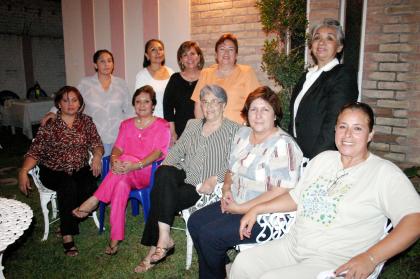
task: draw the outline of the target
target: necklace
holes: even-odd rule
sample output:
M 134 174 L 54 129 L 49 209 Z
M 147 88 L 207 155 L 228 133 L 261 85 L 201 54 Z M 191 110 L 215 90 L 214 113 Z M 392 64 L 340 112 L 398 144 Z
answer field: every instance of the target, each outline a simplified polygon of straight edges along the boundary
M 142 124 L 142 119 L 138 118 L 136 118 L 136 123 L 138 124 L 138 128 L 141 130 L 142 130 L 148 126 L 150 122 L 155 118 L 153 117 L 152 117 L 148 119 L 143 123 Z
M 340 180 L 349 174 L 349 173 L 342 169 L 342 170 L 337 171 L 335 179 L 327 186 L 327 191 L 329 195 L 335 188 Z

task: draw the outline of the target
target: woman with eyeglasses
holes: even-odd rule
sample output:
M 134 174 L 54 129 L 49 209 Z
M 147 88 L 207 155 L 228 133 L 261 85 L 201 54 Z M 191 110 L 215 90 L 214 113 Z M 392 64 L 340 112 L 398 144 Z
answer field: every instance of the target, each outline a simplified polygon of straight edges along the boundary
M 192 41 L 186 41 L 181 44 L 177 52 L 177 59 L 181 72 L 175 73 L 172 75 L 166 87 L 163 100 L 164 118 L 169 122 L 171 129 L 171 141 L 172 146 L 180 136 L 184 130 L 188 120 L 194 118 L 194 103 L 191 99 L 192 94 L 198 81 L 199 76 L 204 64 L 204 59 L 203 54 L 197 43 Z
M 216 184 L 222 182 L 226 172 L 231 143 L 236 132 L 239 128 L 238 124 L 225 118 L 223 114 L 227 101 L 227 95 L 222 87 L 215 85 L 208 85 L 201 89 L 200 98 L 200 104 L 205 118 L 189 120 L 183 133 L 177 142 L 170 150 L 166 158 L 156 172 L 154 185 L 151 195 L 151 203 L 150 214 L 144 229 L 141 243 L 149 248 L 147 254 L 135 269 L 135 273 L 142 273 L 147 271 L 163 261 L 169 256 L 174 253 L 175 247 L 174 241 L 170 234 L 170 229 L 173 223 L 175 215 L 182 210 L 193 206 L 200 197 L 199 193 L 212 193 Z M 200 188 L 196 189 L 196 186 L 201 184 Z
M 227 257 L 226 252 L 235 245 L 249 243 L 255 243 L 257 234 L 263 229 L 258 225 L 254 227 L 253 235 L 250 239 L 241 240 L 237 232 L 241 218 L 251 207 L 280 195 L 293 188 L 299 179 L 300 165 L 303 155 L 293 138 L 278 127 L 282 117 L 281 103 L 278 97 L 268 86 L 259 87 L 249 94 L 242 112 L 250 127 L 243 127 L 238 131 L 232 144 L 228 170 L 224 180 L 222 200 L 207 206 L 193 213 L 188 220 L 188 229 L 193 240 L 199 259 L 199 279 L 221 279 L 226 278 L 225 266 Z
M 244 124 L 246 120 L 242 117 L 241 112 L 248 94 L 260 86 L 259 82 L 254 71 L 250 66 L 246 65 L 237 64 L 238 50 L 238 41 L 235 35 L 228 33 L 221 36 L 215 44 L 216 64 L 202 70 L 198 82 L 191 98 L 195 103 L 194 113 L 196 118 L 202 118 L 203 116 L 199 100 L 199 95 L 202 88 L 207 84 L 216 84 L 224 88 L 228 95 L 229 101 L 226 106 L 225 117 L 240 124 Z
M 164 117 L 163 108 L 163 98 L 165 89 L 168 83 L 170 77 L 173 73 L 173 70 L 169 67 L 165 66 L 165 51 L 163 42 L 157 39 L 152 39 L 146 42 L 144 52 L 143 68 L 137 73 L 136 78 L 135 88 L 137 89 L 143 86 L 148 85 L 152 86 L 152 87 L 156 93 L 156 97 L 157 103 L 154 109 L 154 115 L 162 118 Z

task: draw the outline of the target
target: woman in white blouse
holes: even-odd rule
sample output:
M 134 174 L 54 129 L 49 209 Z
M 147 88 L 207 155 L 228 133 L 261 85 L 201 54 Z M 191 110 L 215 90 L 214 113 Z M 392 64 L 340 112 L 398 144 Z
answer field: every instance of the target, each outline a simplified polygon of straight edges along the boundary
M 78 88 L 85 102 L 84 113 L 92 117 L 102 141 L 105 151 L 104 156 L 110 155 L 114 143 L 116 139 L 121 121 L 128 117 L 135 115 L 131 107 L 130 96 L 127 83 L 122 79 L 112 75 L 114 68 L 114 59 L 111 52 L 105 49 L 96 51 L 93 57 L 93 61 L 96 74 L 82 78 L 77 88 Z M 41 120 L 41 126 L 45 125 L 48 120 L 56 117 L 56 109 L 52 108 L 48 114 Z
M 145 85 L 149 85 L 153 87 L 153 88 L 156 93 L 157 105 L 155 106 L 154 115 L 163 118 L 163 98 L 165 89 L 170 77 L 174 72 L 172 69 L 164 65 L 165 63 L 165 57 L 164 46 L 163 42 L 157 39 L 150 39 L 145 45 L 145 49 L 143 65 L 144 68 L 137 73 L 136 77 L 136 81 L 135 88 L 139 88 Z
M 338 21 L 326 18 L 323 22 L 313 27 L 310 36 L 309 48 L 316 65 L 308 70 L 301 78 L 295 87 L 291 97 L 290 108 L 290 118 L 289 133 L 294 136 L 297 142 L 302 150 L 305 157 L 311 159 L 321 152 L 327 150 L 335 150 L 336 148 L 334 141 L 334 129 L 336 118 L 341 107 L 346 104 L 356 101 L 358 97 L 357 76 L 354 69 L 339 62 L 344 45 L 344 33 Z

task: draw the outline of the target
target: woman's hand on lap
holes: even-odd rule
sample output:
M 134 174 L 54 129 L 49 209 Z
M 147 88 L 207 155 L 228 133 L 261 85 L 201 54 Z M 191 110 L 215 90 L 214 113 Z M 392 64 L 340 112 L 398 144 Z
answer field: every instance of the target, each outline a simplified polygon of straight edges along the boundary
M 230 213 L 227 210 L 228 205 L 232 202 L 234 201 L 233 198 L 231 191 L 225 191 L 221 200 L 221 209 L 222 213 Z
M 347 271 L 345 278 L 348 279 L 352 278 L 357 279 L 363 279 L 368 278 L 371 273 L 376 269 L 376 265 L 371 259 L 368 253 L 364 252 L 352 258 L 346 263 L 342 265 L 336 269 L 335 274 L 340 274 Z
M 91 167 L 92 172 L 95 177 L 99 176 L 101 174 L 102 164 L 102 160 L 100 156 L 94 156 L 92 160 Z
M 199 189 L 197 189 L 198 192 L 204 194 L 209 194 L 213 193 L 215 187 L 217 183 L 217 177 L 215 176 L 211 176 L 204 181 Z
M 257 216 L 257 215 L 252 209 L 249 211 L 241 218 L 239 232 L 240 239 L 242 240 L 245 238 L 250 238 L 252 229 L 254 224 L 255 224 Z

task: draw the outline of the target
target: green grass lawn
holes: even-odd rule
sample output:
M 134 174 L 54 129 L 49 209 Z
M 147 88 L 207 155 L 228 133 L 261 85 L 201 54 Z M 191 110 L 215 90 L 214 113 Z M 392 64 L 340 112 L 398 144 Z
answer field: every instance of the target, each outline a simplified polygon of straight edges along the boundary
M 139 242 L 143 229 L 143 219 L 142 215 L 135 217 L 131 216 L 130 206 L 127 210 L 126 239 L 120 244 L 118 254 L 114 256 L 105 255 L 104 251 L 109 238 L 109 220 L 107 216 L 105 222 L 107 230 L 99 236 L 98 231 L 91 218 L 81 224 L 81 234 L 75 237 L 75 241 L 80 253 L 77 257 L 72 258 L 64 255 L 60 239 L 56 237 L 54 232 L 58 226 L 58 222 L 51 225 L 48 240 L 41 242 L 44 227 L 38 192 L 34 190 L 28 198 L 20 194 L 16 185 L 0 185 L 0 196 L 8 198 L 14 198 L 28 204 L 34 212 L 34 216 L 31 226 L 19 240 L 7 248 L 3 257 L 4 273 L 6 278 L 159 278 L 198 278 L 198 267 L 196 255 L 193 256 L 193 264 L 189 271 L 185 270 L 186 239 L 184 231 L 174 230 L 172 233 L 176 243 L 176 251 L 174 255 L 145 274 L 140 275 L 133 272 L 134 268 L 145 255 L 147 251 Z M 0 152 L 0 169 L 7 167 L 15 167 L 0 175 L 0 179 L 16 176 L 19 167 L 22 161 L 22 157 L 28 147 L 30 142 L 21 135 L 11 136 L 6 129 L 0 127 L 0 144 L 4 147 Z M 417 242 L 413 247 L 401 255 L 389 261 L 381 275 L 381 278 L 420 278 L 420 242 Z M 185 227 L 183 220 L 177 216 L 175 223 L 175 227 Z

